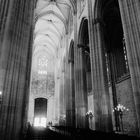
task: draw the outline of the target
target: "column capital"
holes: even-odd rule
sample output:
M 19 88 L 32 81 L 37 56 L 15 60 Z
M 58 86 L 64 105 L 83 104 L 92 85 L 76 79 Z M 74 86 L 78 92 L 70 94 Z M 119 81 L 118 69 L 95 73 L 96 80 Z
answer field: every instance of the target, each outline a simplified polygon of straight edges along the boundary
M 68 59 L 68 63 L 74 63 L 74 60 L 72 59 Z
M 105 26 L 105 24 L 102 18 L 96 18 L 94 19 L 93 20 L 93 25 L 95 25 L 99 23 L 100 25 Z
M 79 48 L 84 48 L 82 49 L 89 47 L 88 45 L 81 44 L 77 44 L 78 49 Z

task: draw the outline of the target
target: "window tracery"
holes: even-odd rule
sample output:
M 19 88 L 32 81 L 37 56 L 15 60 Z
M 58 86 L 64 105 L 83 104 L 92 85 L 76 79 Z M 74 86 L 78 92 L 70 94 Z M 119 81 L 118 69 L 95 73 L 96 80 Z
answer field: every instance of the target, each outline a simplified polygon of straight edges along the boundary
M 45 74 L 47 74 L 48 60 L 44 55 L 43 57 L 39 58 L 38 63 L 38 68 L 39 66 L 38 70 L 38 74 L 42 74 L 40 75 Z

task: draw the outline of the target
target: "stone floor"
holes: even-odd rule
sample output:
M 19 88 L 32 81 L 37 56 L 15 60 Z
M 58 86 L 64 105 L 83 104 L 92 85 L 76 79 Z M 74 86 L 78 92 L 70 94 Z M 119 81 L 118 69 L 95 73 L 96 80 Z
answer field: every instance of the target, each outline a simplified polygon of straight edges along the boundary
M 78 129 L 67 127 L 49 127 L 45 129 L 41 128 L 32 128 L 27 132 L 26 136 L 22 137 L 22 140 L 51 140 L 55 139 L 66 140 L 90 140 L 88 139 L 97 140 L 103 139 L 112 140 L 116 139 L 119 140 L 125 140 L 123 139 L 132 140 L 139 140 L 140 138 L 132 136 L 125 135 L 112 133 L 107 133 L 96 131 L 92 131 L 88 129 Z

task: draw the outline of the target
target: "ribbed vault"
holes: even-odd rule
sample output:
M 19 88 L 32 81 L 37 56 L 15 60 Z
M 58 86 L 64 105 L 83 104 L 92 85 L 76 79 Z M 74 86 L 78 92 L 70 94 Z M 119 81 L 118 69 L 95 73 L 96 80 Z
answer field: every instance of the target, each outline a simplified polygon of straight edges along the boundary
M 35 12 L 35 28 L 34 35 L 33 54 L 33 70 L 35 71 L 38 69 L 35 69 L 38 61 L 37 62 L 37 57 L 38 59 L 39 55 L 43 57 L 45 56 L 48 60 L 49 61 L 53 61 L 53 62 L 58 59 L 58 55 L 60 48 L 65 47 L 63 46 L 62 45 L 62 40 L 67 33 L 68 31 L 68 24 L 71 17 L 70 16 L 75 13 L 76 5 L 76 1 L 74 0 L 38 0 Z

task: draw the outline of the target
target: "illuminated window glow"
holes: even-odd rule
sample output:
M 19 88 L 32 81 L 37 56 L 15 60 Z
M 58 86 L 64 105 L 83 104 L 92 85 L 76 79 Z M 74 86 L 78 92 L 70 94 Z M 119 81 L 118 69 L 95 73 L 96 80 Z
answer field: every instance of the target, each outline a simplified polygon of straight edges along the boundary
M 40 70 L 39 69 L 38 74 L 44 75 L 42 74 L 47 75 L 47 71 Z
M 37 127 L 41 126 L 40 125 L 39 122 L 39 118 L 35 118 L 34 122 L 34 126 Z
M 46 118 L 44 117 L 40 118 L 35 118 L 34 121 L 34 127 L 46 127 Z
M 41 58 L 39 58 L 38 63 L 38 65 L 43 67 L 47 67 L 48 63 L 48 61 L 46 57 L 45 56 Z
M 47 75 L 47 72 L 48 60 L 44 55 L 42 58 L 41 56 L 38 60 L 38 67 L 39 65 L 38 70 L 38 74 L 43 75 Z
M 43 127 L 46 127 L 46 118 L 41 118 L 41 123 L 39 124 Z

